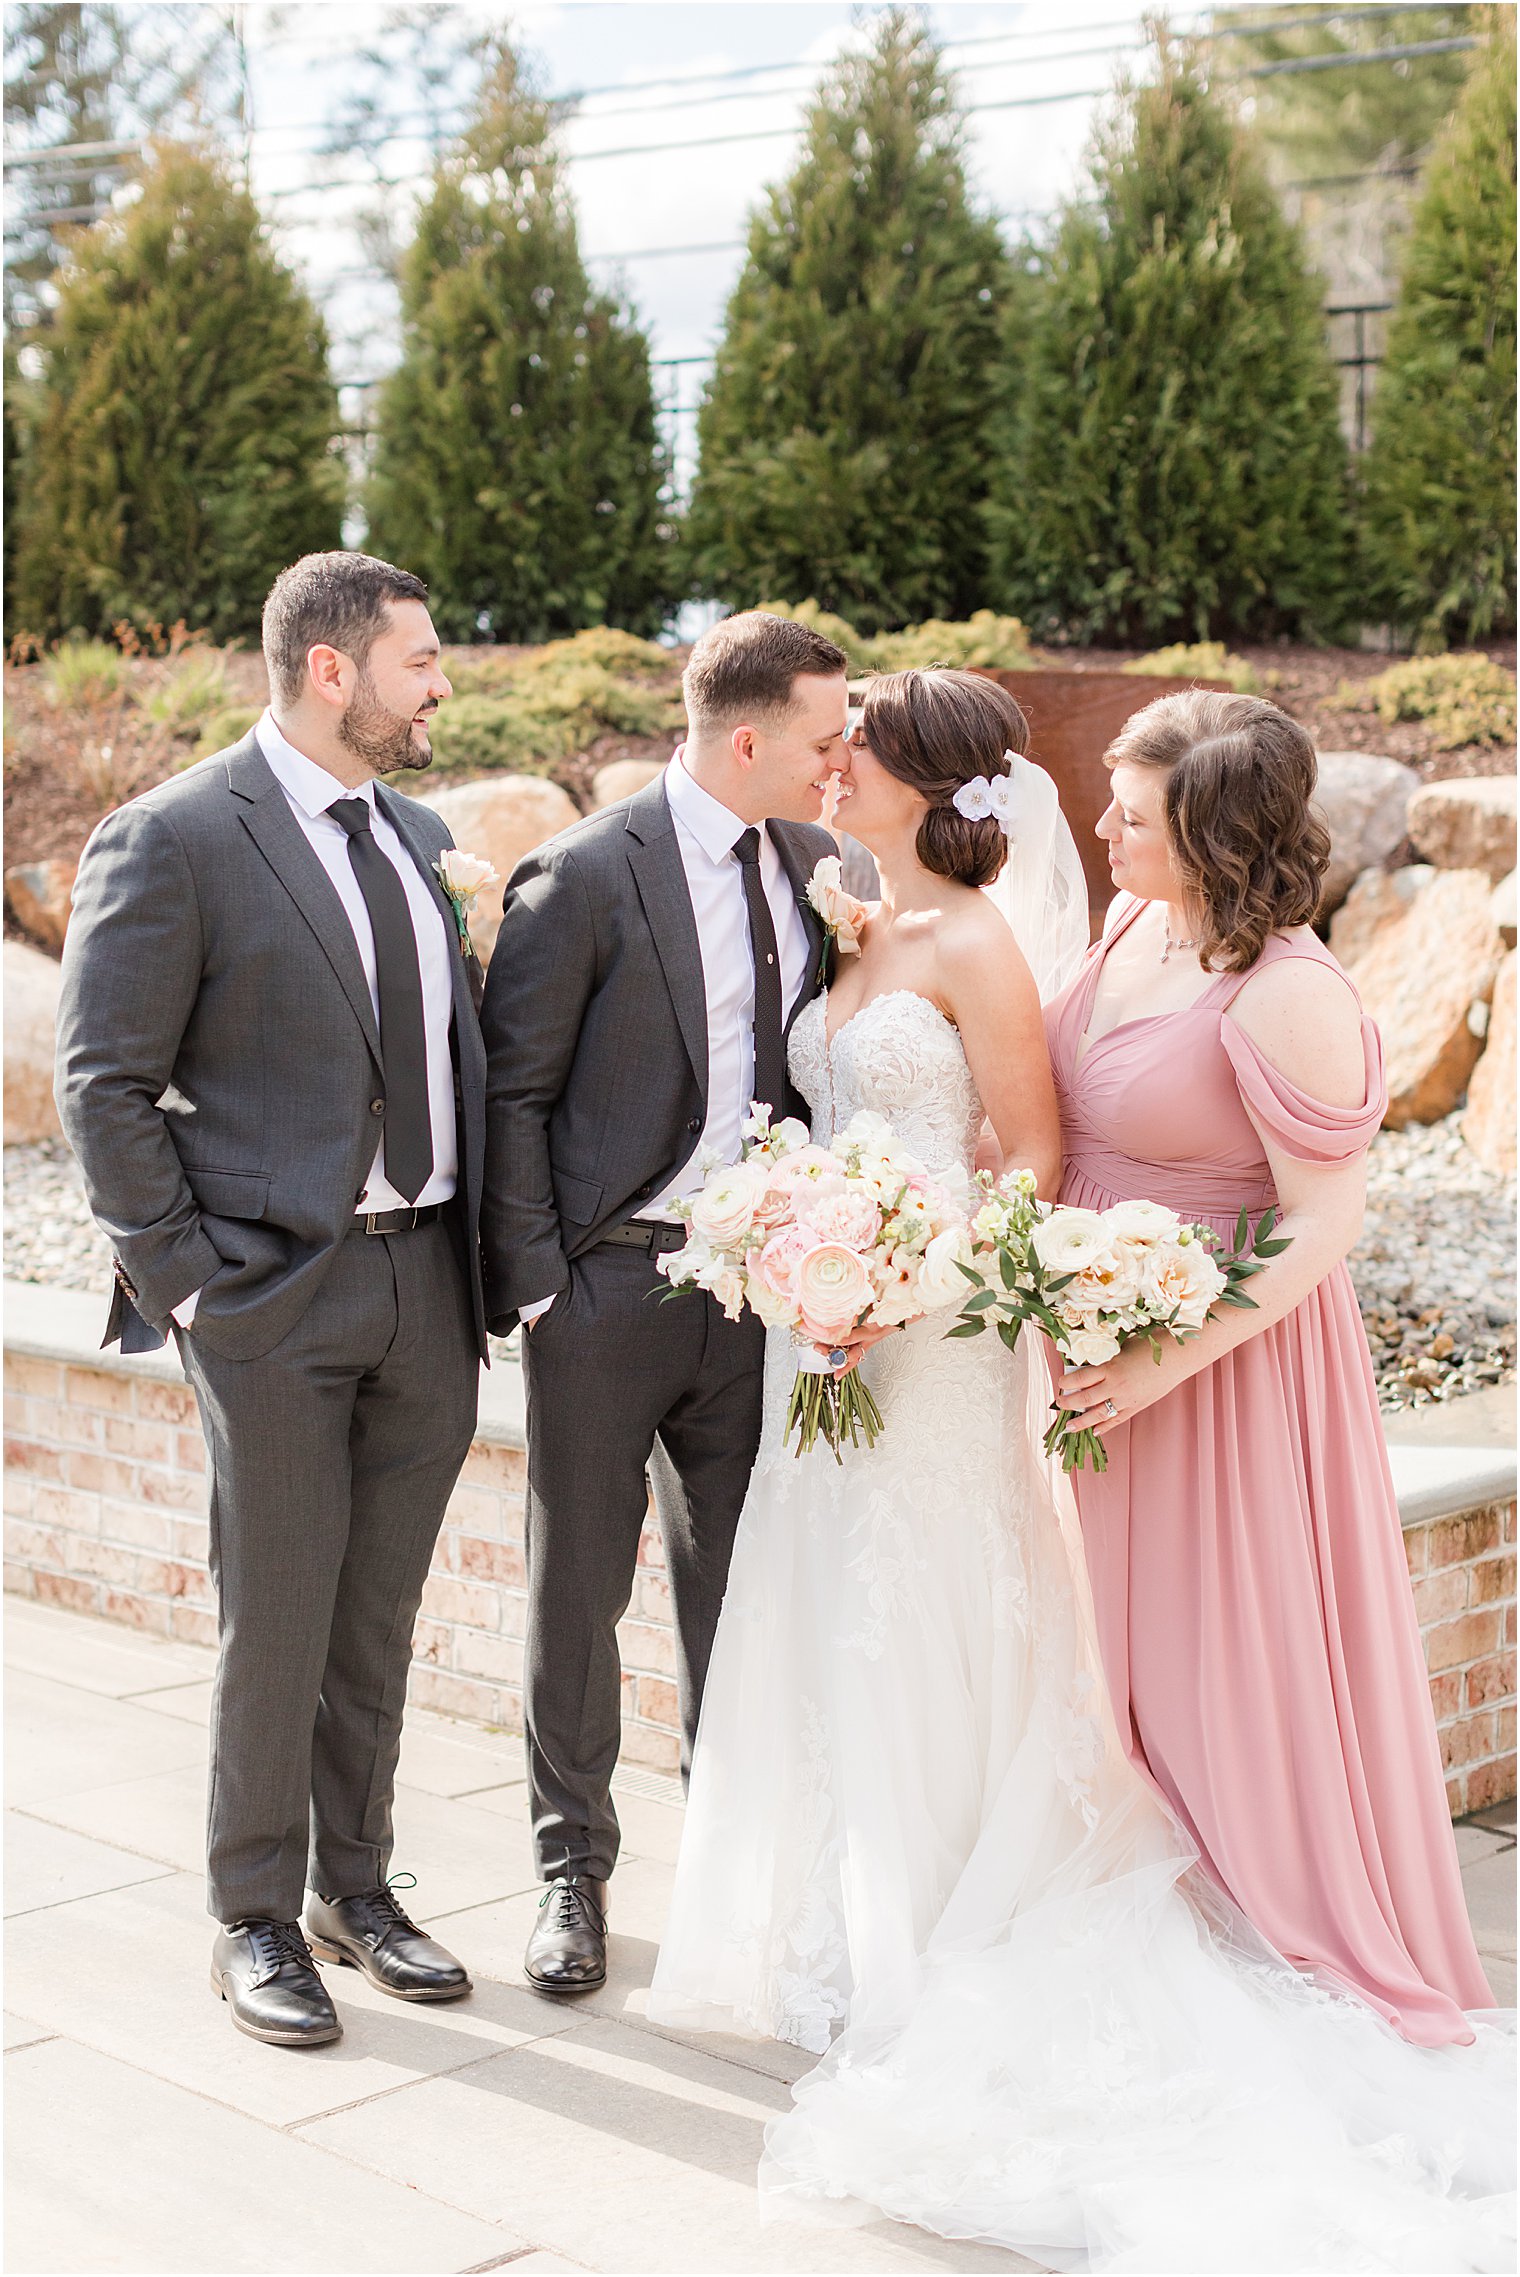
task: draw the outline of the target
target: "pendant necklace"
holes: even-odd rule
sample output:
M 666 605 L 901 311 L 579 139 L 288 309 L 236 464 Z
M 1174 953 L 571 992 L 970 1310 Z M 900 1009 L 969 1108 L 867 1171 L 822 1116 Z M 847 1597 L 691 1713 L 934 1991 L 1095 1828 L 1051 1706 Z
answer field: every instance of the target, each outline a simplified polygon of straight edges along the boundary
M 1174 950 L 1179 952 L 1198 949 L 1199 941 L 1195 938 L 1177 939 L 1172 936 L 1168 926 L 1165 931 L 1165 942 L 1161 962 L 1164 968 Z

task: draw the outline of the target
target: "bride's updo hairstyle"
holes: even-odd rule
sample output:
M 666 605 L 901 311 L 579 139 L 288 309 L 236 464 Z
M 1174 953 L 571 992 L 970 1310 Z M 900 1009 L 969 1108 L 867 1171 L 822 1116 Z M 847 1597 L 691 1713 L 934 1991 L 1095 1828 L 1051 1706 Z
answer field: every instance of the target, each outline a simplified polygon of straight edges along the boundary
M 969 819 L 951 804 L 957 789 L 981 776 L 991 780 L 1009 773 L 1007 753 L 1025 754 L 1030 731 L 1019 705 L 995 680 L 959 670 L 935 667 L 880 675 L 866 690 L 861 727 L 862 738 L 887 772 L 919 792 L 929 803 L 914 846 L 918 861 L 929 871 L 978 888 L 996 879 L 1007 857 L 1007 840 L 996 818 Z
M 1271 934 L 1312 921 L 1317 911 L 1330 852 L 1330 835 L 1311 804 L 1317 781 L 1316 753 L 1308 733 L 1276 705 L 1257 697 L 1195 690 L 1156 699 L 1133 715 L 1105 753 L 1105 763 L 1165 769 L 1164 810 L 1176 866 L 1190 906 L 1199 910 L 1199 958 L 1205 969 L 1239 973 L 1252 968 Z

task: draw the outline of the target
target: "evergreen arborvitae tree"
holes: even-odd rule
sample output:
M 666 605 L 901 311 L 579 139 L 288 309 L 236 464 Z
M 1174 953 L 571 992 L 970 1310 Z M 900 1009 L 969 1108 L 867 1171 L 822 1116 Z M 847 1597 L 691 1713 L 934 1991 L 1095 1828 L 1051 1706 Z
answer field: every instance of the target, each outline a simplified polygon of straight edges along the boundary
M 1015 299 L 1006 412 L 997 424 L 991 526 L 995 599 L 1041 632 L 1149 643 L 1265 634 L 1334 624 L 1344 607 L 1348 525 L 1345 452 L 1317 285 L 1253 151 L 1193 54 L 1161 37 L 1153 83 L 1131 89 L 1094 146 L 1091 202 L 1067 208 L 1042 263 L 1036 300 Z
M 340 545 L 344 478 L 332 444 L 338 420 L 323 327 L 308 297 L 266 244 L 256 206 L 214 159 L 183 147 L 165 147 L 143 178 L 142 197 L 121 215 L 80 235 L 61 279 L 57 315 L 38 345 L 45 369 L 33 392 L 32 444 L 18 536 L 13 605 L 18 625 L 37 635 L 107 631 L 117 620 L 185 622 L 227 641 L 256 633 L 267 590 L 280 569 L 303 553 Z
M 996 225 L 970 208 L 956 101 L 930 36 L 909 12 L 891 9 L 879 20 L 869 51 L 846 59 L 824 85 L 811 113 L 801 163 L 752 220 L 746 265 L 728 306 L 724 339 L 699 421 L 700 465 L 688 519 L 690 557 L 698 588 L 737 607 L 812 597 L 868 634 L 933 617 L 962 619 L 985 601 L 985 543 L 979 512 L 986 489 L 984 435 L 998 355 L 998 317 L 1008 269 Z
M 658 431 L 647 340 L 615 300 L 592 287 L 579 255 L 574 218 L 560 183 L 547 108 L 524 87 L 512 54 L 501 48 L 488 71 L 475 121 L 439 170 L 403 267 L 404 355 L 381 392 L 376 457 L 367 495 L 371 546 L 428 580 L 435 619 L 450 639 L 534 642 L 604 623 L 640 633 L 655 632 L 676 597 L 672 535 L 662 495 L 668 467 Z
M 1512 630 L 1516 620 L 1516 131 L 1514 14 L 1509 7 L 1495 7 L 1486 48 L 1477 56 L 1465 93 L 1432 159 L 1406 250 L 1401 290 L 1374 396 L 1374 432 L 1365 472 L 1363 543 L 1370 609 L 1430 648 Z

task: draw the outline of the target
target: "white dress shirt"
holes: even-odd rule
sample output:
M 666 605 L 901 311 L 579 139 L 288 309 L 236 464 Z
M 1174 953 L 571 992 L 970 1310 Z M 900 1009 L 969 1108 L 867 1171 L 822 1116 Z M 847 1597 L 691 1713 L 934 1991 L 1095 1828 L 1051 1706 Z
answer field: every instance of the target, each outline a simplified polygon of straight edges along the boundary
M 376 801 L 373 780 L 354 790 L 292 746 L 267 709 L 255 727 L 256 737 L 296 819 L 331 880 L 353 931 L 378 1024 L 379 1010 L 377 967 L 369 912 L 350 859 L 348 832 L 326 812 L 337 800 L 361 798 L 372 808 L 374 841 L 394 866 L 405 891 L 415 933 L 422 991 L 433 1168 L 415 1203 L 419 1207 L 446 1201 L 456 1190 L 458 1163 L 453 1072 L 449 1040 L 453 1009 L 451 958 L 458 953 L 446 919 L 413 858 Z M 356 1215 L 413 1206 L 386 1178 L 381 1135 Z M 200 1291 L 175 1308 L 174 1318 L 189 1328 Z
M 754 1073 L 754 968 L 741 863 L 733 850 L 748 824 L 695 782 L 683 765 L 683 745 L 667 767 L 664 780 L 691 899 L 700 949 L 706 1000 L 708 1055 L 706 1119 L 700 1135 L 668 1187 L 637 1215 L 673 1218 L 672 1201 L 689 1189 L 691 1160 L 704 1150 L 724 1164 L 736 1160 L 742 1147 L 742 1126 L 752 1104 Z M 761 878 L 772 916 L 780 958 L 783 1019 L 788 1019 L 809 977 L 810 941 L 796 897 L 766 824 L 759 825 Z

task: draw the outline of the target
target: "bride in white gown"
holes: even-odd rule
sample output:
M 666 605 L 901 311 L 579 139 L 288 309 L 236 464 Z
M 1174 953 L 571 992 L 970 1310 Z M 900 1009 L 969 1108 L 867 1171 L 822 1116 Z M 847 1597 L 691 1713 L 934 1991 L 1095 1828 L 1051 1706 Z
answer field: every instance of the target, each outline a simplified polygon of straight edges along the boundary
M 1121 1754 L 1097 1675 L 1080 1567 L 1033 1452 L 1029 1338 L 1011 1356 L 994 1337 L 947 1341 L 942 1317 L 882 1338 L 861 1361 L 886 1423 L 874 1449 L 798 1459 L 782 1439 L 795 1355 L 785 1331 L 768 1340 L 765 1426 L 711 1662 L 671 1913 L 649 2003 L 658 2024 L 770 2036 L 824 2056 L 768 2131 L 760 2184 L 766 2209 L 814 2220 L 871 2220 L 884 2212 L 948 2236 L 996 2241 L 1055 2268 L 1189 2271 L 1499 2270 L 1513 2268 L 1513 2040 L 1506 2019 L 1476 2020 L 1473 2046 L 1420 2051 L 1355 2000 L 1312 1984 L 1266 1948 L 1198 1869 L 1186 1838 Z M 999 824 L 945 813 L 956 784 L 1014 769 L 1029 822 L 1004 906 L 1052 993 L 1085 943 L 1085 893 L 1047 781 L 1023 760 L 1023 718 L 994 682 L 935 672 L 876 682 L 856 746 L 851 830 L 872 842 L 896 897 L 870 927 L 847 1018 L 820 995 L 793 1026 L 791 1068 L 823 1141 L 860 1109 L 874 1109 L 932 1170 L 971 1166 L 987 1112 L 1001 1140 L 1040 1135 L 1049 1078 L 1036 1037 L 1015 1081 L 987 1050 L 1035 990 L 1006 932 L 1000 945 L 963 885 L 929 878 L 911 850 L 920 812 L 940 811 L 926 845 L 1000 855 Z

